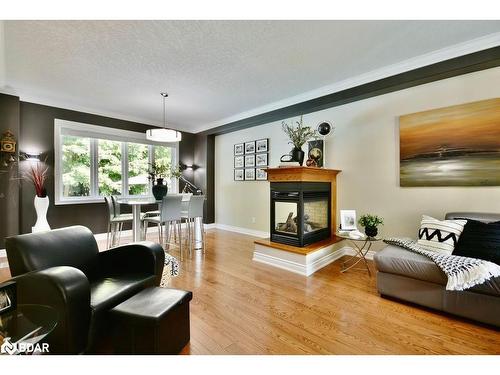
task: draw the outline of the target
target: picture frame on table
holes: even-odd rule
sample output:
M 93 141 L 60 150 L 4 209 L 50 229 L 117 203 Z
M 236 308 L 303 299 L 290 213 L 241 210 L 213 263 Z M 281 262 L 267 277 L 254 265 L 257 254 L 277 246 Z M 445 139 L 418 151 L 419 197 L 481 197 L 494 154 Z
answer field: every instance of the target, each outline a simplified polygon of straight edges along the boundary
M 244 165 L 246 167 L 244 168 L 255 167 L 255 154 L 251 154 L 253 155 L 245 155 Z
M 234 156 L 237 156 L 244 155 L 245 152 L 244 143 L 239 143 L 234 145 Z
M 268 153 L 265 153 L 261 154 L 256 154 L 255 166 L 259 167 L 268 166 Z
M 244 168 L 245 158 L 244 156 L 235 156 L 234 159 L 234 168 Z
M 234 172 L 234 181 L 244 181 L 244 169 L 235 169 Z
M 254 141 L 250 141 L 252 142 L 245 142 L 245 154 L 254 154 L 255 152 L 255 148 L 256 142 Z
M 269 150 L 269 139 L 267 138 L 264 139 L 256 140 L 256 153 L 261 153 L 268 152 Z
M 250 169 L 245 169 L 245 181 L 255 180 L 255 168 L 248 168 Z
M 256 168 L 256 173 L 255 179 L 260 181 L 264 181 L 267 180 L 267 172 L 265 169 L 261 168 Z
M 350 231 L 357 230 L 356 211 L 354 210 L 340 210 L 340 220 L 341 230 L 344 231 Z

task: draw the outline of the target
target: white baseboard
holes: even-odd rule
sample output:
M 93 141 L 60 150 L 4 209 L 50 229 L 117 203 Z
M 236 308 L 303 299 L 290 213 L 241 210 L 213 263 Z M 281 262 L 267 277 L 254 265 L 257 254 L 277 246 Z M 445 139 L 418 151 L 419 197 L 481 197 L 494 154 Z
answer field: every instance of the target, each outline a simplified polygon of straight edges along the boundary
M 270 237 L 269 232 L 254 230 L 246 228 L 239 227 L 218 223 L 216 223 L 214 227 L 218 229 L 239 233 L 256 237 L 265 238 Z
M 259 244 L 255 244 L 253 260 L 262 263 L 275 267 L 306 276 L 309 276 L 315 272 L 340 258 L 345 255 L 354 255 L 355 252 L 353 248 L 346 246 L 339 249 L 335 249 L 335 245 L 331 245 L 312 253 L 305 255 L 289 252 L 265 246 Z M 369 251 L 366 257 L 368 259 L 373 259 L 374 251 Z

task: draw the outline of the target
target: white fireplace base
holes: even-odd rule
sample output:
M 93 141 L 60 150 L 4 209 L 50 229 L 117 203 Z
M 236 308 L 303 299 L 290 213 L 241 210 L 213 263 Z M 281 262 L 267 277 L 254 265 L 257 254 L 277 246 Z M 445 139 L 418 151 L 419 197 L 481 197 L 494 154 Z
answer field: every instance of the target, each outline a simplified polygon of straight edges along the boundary
M 279 268 L 306 276 L 309 276 L 320 269 L 340 258 L 346 253 L 345 248 L 341 247 L 338 243 L 331 244 L 306 254 L 302 254 L 283 250 L 268 246 L 258 243 L 254 243 L 254 249 L 253 260 L 259 262 L 264 263 Z

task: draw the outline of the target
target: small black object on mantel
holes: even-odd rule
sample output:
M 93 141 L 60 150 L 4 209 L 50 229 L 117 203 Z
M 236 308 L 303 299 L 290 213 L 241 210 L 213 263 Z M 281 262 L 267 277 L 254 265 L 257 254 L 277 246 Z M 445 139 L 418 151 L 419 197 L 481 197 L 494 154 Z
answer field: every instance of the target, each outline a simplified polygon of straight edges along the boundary
M 16 309 L 17 305 L 17 287 L 15 281 L 7 281 L 7 282 L 0 284 L 0 315 Z

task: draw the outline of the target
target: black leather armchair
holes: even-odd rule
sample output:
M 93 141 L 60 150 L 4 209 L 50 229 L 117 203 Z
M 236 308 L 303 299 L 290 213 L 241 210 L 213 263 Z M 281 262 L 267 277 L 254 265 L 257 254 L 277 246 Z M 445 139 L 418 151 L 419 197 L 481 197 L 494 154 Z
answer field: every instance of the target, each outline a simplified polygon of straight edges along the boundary
M 94 350 L 102 335 L 107 334 L 106 321 L 109 310 L 147 287 L 160 284 L 165 255 L 161 246 L 150 242 L 142 242 L 117 247 L 100 253 L 94 237 L 90 230 L 82 226 L 75 226 L 46 232 L 27 234 L 6 238 L 6 247 L 10 270 L 18 287 L 18 303 L 46 304 L 53 307 L 59 312 L 59 324 L 49 338 L 51 353 L 80 353 Z

